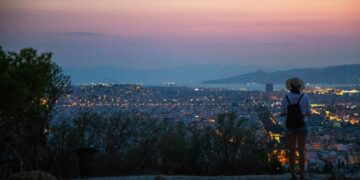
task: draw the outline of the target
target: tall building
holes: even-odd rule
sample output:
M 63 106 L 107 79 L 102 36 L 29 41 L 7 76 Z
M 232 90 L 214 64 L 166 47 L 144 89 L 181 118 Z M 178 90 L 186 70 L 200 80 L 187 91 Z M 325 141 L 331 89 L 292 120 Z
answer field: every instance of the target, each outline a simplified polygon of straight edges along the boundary
M 267 83 L 265 88 L 266 92 L 273 92 L 274 87 L 272 83 Z

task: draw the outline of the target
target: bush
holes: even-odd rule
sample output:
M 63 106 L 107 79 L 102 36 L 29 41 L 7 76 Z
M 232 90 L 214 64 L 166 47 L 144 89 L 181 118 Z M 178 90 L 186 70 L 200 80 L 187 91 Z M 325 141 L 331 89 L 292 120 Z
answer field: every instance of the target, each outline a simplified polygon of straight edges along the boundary
M 77 156 L 74 152 L 78 148 L 91 147 L 97 150 L 93 162 L 94 176 L 109 176 L 139 174 L 167 174 L 220 175 L 266 173 L 272 168 L 267 161 L 267 147 L 259 143 L 255 137 L 255 129 L 248 129 L 245 125 L 246 119 L 240 119 L 231 113 L 219 115 L 216 122 L 210 125 L 205 125 L 195 122 L 187 124 L 166 119 L 153 119 L 146 115 L 142 116 L 126 113 L 114 113 L 106 116 L 86 110 L 77 115 L 60 120 L 53 124 L 49 138 L 49 144 L 55 157 L 59 176 L 75 177 L 77 172 L 69 169 L 75 168 Z

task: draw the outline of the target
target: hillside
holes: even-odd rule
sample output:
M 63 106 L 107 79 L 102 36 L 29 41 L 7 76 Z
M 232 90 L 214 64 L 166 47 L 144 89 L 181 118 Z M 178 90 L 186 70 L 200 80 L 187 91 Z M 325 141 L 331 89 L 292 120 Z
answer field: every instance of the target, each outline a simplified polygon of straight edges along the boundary
M 309 83 L 318 84 L 360 84 L 360 64 L 353 64 L 351 65 L 332 66 L 321 68 L 311 68 L 293 69 L 284 71 L 268 72 L 263 71 L 259 70 L 249 73 L 231 77 L 222 79 L 204 81 L 203 84 L 227 84 L 248 83 L 252 82 L 261 83 L 283 83 L 288 78 L 296 76 L 302 78 L 305 82 Z
M 287 174 L 271 175 L 251 175 L 229 176 L 185 176 L 181 175 L 175 176 L 154 175 L 144 176 L 127 176 L 109 177 L 87 178 L 85 179 L 90 180 L 287 180 L 291 177 L 289 173 L 285 173 Z M 345 177 L 340 175 L 333 175 L 333 176 L 329 174 L 316 174 L 306 173 L 305 176 L 307 179 L 326 180 L 331 178 L 329 177 L 335 177 L 339 179 L 343 178 L 354 179 L 358 179 L 360 175 L 345 175 Z M 77 180 L 81 180 L 83 179 L 79 179 Z

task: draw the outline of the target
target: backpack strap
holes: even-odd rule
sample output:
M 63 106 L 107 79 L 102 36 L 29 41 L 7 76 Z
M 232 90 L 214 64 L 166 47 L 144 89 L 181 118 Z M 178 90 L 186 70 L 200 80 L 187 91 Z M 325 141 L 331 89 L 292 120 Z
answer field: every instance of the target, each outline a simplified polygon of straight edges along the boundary
M 284 97 L 286 97 L 288 104 L 292 105 L 291 104 L 291 103 L 287 95 Z
M 301 95 L 298 100 L 297 103 L 298 105 L 300 102 L 300 101 L 304 94 L 301 94 Z
M 301 99 L 302 98 L 304 94 L 301 94 L 301 95 L 298 100 L 296 104 L 299 104 Z M 288 104 L 292 105 L 287 95 L 285 96 L 288 103 Z

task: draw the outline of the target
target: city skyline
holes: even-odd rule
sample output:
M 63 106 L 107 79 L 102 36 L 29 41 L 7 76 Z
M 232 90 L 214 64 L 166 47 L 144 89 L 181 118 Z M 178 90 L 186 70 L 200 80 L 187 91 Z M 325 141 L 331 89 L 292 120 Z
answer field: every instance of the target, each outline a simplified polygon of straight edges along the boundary
M 7 50 L 16 50 L 26 47 L 33 47 L 43 51 L 50 51 L 54 53 L 54 60 L 64 68 L 91 67 L 109 67 L 151 69 L 182 66 L 192 64 L 217 64 L 226 66 L 263 67 L 269 69 L 308 67 L 320 67 L 343 64 L 355 64 L 360 62 L 360 4 L 355 0 L 334 1 L 330 0 L 308 1 L 297 2 L 292 0 L 271 1 L 222 1 L 218 0 L 200 1 L 166 1 L 162 0 L 150 1 L 145 0 L 127 1 L 85 1 L 81 0 L 71 1 L 46 1 L 42 0 L 30 1 L 14 1 L 2 0 L 0 10 L 0 22 L 5 25 L 0 30 L 0 44 Z

